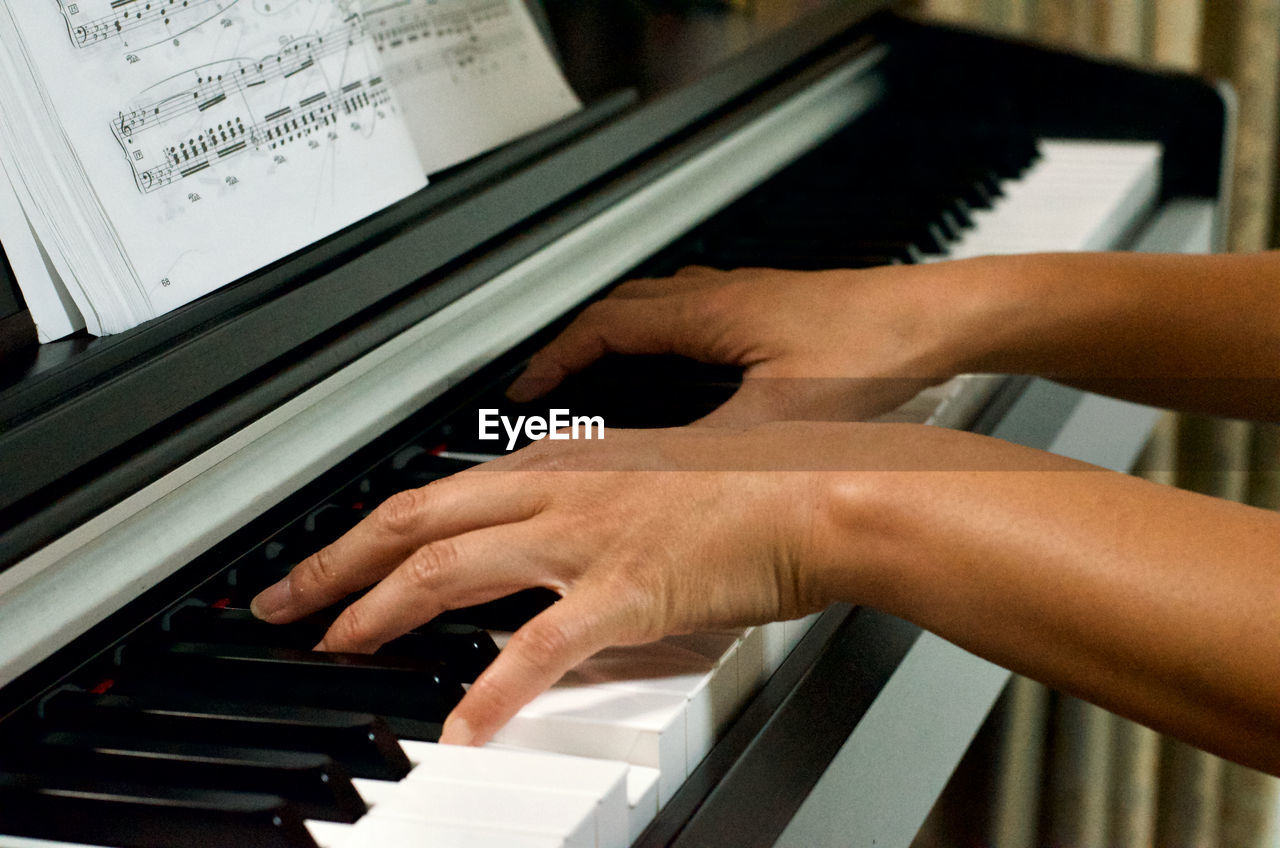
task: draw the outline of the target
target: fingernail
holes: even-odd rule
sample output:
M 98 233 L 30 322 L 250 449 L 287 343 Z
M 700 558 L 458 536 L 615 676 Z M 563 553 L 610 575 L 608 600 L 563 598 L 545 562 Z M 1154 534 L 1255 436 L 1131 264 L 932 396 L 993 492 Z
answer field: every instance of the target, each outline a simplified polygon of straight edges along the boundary
M 466 746 L 473 745 L 475 735 L 469 723 L 464 719 L 451 714 L 445 721 L 439 743 Z
M 251 600 L 250 607 L 252 613 L 258 618 L 268 622 L 273 622 L 287 607 L 291 599 L 291 589 L 288 575 L 281 580 L 265 589 Z

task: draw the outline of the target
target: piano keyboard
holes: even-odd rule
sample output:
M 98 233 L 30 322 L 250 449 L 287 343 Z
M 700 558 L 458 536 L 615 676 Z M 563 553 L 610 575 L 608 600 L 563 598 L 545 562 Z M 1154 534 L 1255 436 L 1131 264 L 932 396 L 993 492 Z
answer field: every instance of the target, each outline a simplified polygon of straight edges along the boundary
M 589 660 L 525 708 L 485 749 L 436 746 L 440 721 L 512 630 L 550 599 L 537 594 L 446 616 L 368 657 L 309 653 L 329 617 L 276 629 L 255 621 L 245 610 L 249 598 L 311 550 L 346 530 L 397 487 L 419 485 L 483 459 L 459 422 L 431 432 L 297 520 L 41 701 L 39 712 L 6 721 L 0 765 L 0 834 L 0 848 L 70 845 L 248 845 L 337 848 L 623 846 L 631 845 L 804 634 L 813 619 L 670 638 L 645 646 L 611 648 Z M 993 168 L 927 163 L 928 188 L 902 188 L 886 224 L 860 213 L 840 216 L 836 195 L 883 192 L 877 179 L 819 187 L 823 150 L 796 164 L 689 237 L 668 262 L 823 267 L 920 261 L 1025 250 L 1078 250 L 1113 246 L 1140 222 L 1156 197 L 1160 152 L 1156 145 L 1009 141 Z M 962 377 L 927 391 L 890 418 L 963 426 L 992 388 L 991 378 Z M 724 398 L 732 382 L 694 378 L 695 390 L 658 414 L 690 419 Z M 809 184 L 807 211 L 777 196 L 778 185 Z M 670 424 L 672 420 L 626 420 L 624 424 Z

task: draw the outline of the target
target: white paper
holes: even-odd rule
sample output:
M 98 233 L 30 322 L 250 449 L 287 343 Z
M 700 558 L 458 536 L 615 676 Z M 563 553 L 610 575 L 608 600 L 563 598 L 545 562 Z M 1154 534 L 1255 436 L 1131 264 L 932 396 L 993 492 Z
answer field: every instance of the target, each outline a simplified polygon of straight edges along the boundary
M 0 241 L 36 327 L 39 342 L 47 342 L 64 337 L 85 327 L 85 322 L 57 273 L 40 247 L 4 168 L 0 164 Z
M 455 164 L 581 108 L 521 0 L 0 0 L 0 87 L 0 156 L 40 244 L 94 333 L 118 332 L 204 295 L 384 208 L 425 185 L 425 174 Z
M 291 253 L 398 200 L 425 185 L 423 171 L 373 47 L 349 3 L 334 0 L 142 0 L 51 0 L 8 4 L 86 178 L 130 266 L 121 297 L 143 317 L 161 314 Z M 103 332 L 123 330 L 99 308 Z M 91 280 L 79 281 L 92 298 Z
M 388 78 L 393 82 L 420 157 L 428 173 L 436 172 L 557 120 L 582 107 L 547 48 L 525 4 L 519 0 L 365 0 L 366 29 L 378 51 Z

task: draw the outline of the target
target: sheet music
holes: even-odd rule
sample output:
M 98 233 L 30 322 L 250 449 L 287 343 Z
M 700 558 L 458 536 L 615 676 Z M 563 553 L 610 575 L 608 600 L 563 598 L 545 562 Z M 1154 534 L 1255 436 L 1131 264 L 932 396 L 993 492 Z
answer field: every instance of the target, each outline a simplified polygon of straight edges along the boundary
M 27 0 L 7 3 L 94 195 L 130 263 L 132 289 L 123 294 L 146 314 L 161 314 L 299 249 L 390 204 L 425 185 L 424 172 L 379 64 L 376 47 L 365 37 L 358 7 L 342 0 Z M 99 310 L 100 330 L 114 331 Z
M 42 248 L 20 203 L 17 192 L 4 169 L 0 165 L 0 240 L 36 327 L 39 342 L 47 342 L 64 337 L 85 327 L 85 321 L 47 255 Z
M 407 123 L 428 174 L 436 172 L 523 134 L 544 126 L 582 107 L 547 49 L 525 3 L 518 0 L 367 0 L 364 14 L 366 30 L 381 57 L 384 73 L 396 90 Z
M 22 83 L 0 87 L 0 111 L 12 126 L 0 126 L 0 153 L 48 256 L 95 333 L 118 331 L 174 308 L 306 246 L 424 187 L 426 173 L 443 169 L 581 108 L 520 0 L 0 0 L 0 78 Z

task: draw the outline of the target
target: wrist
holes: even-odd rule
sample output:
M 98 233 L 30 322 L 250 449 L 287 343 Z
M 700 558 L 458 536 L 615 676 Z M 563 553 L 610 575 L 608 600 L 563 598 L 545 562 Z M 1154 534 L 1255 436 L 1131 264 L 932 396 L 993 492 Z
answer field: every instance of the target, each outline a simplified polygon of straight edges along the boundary
M 953 263 L 953 285 L 958 295 L 952 311 L 951 356 L 963 372 L 1020 373 L 1050 376 L 1088 376 L 1097 365 L 1097 340 L 1125 338 L 1127 321 L 1147 298 L 1141 290 L 1145 275 L 1131 272 L 1132 258 L 1122 264 L 1115 254 L 1031 254 L 987 257 Z

